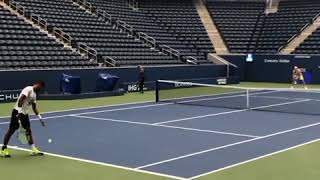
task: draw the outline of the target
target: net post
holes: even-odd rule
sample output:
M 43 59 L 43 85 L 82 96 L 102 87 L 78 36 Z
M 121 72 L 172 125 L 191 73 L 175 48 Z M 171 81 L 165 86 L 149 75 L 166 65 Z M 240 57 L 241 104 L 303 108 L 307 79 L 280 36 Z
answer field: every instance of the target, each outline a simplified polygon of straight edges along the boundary
M 246 104 L 248 111 L 250 109 L 250 105 L 249 96 L 249 89 L 247 89 L 246 92 Z
M 159 102 L 159 82 L 160 81 L 156 80 L 155 89 L 156 87 L 156 94 L 155 92 L 156 98 L 156 102 Z

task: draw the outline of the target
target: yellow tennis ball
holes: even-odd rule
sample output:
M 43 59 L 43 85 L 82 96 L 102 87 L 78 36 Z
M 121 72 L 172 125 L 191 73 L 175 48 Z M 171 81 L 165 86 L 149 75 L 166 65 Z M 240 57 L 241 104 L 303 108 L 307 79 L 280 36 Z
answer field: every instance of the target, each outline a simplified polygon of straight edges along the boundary
M 50 144 L 52 143 L 52 139 L 50 137 L 48 140 L 49 145 Z

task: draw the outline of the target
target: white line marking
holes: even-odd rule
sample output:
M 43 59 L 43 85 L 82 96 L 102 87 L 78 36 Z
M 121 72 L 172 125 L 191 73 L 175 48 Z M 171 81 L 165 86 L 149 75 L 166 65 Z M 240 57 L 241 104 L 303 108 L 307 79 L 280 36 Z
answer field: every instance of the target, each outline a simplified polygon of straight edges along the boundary
M 154 104 L 138 106 L 134 106 L 122 108 L 112 109 L 96 111 L 88 112 L 78 113 L 72 114 L 68 114 L 56 116 L 43 117 L 42 119 L 50 119 L 66 117 L 76 115 L 81 115 L 92 114 L 106 112 L 122 111 L 124 110 L 137 109 L 142 108 L 153 107 L 160 106 L 171 105 L 174 103 L 164 103 L 160 104 Z M 0 125 L 7 124 L 11 123 L 9 122 L 0 122 Z M 30 121 L 36 121 L 40 120 L 37 118 L 33 118 L 35 119 L 30 119 Z
M 286 97 L 272 96 L 252 96 L 250 97 L 259 98 L 265 98 L 276 99 L 291 100 L 308 100 L 306 99 L 313 101 L 319 102 L 320 100 L 320 99 L 316 99 L 304 98 L 292 98 Z
M 258 136 L 243 134 L 233 133 L 229 132 L 217 131 L 200 129 L 192 128 L 188 128 L 176 126 L 160 125 L 151 124 L 147 123 L 130 121 L 113 119 L 106 118 L 90 117 L 86 116 L 72 115 L 72 117 L 76 117 L 81 118 L 91 119 L 103 121 L 107 121 L 114 122 L 123 123 L 140 125 L 158 127 L 168 128 L 184 130 L 189 131 L 193 131 L 202 132 L 219 134 L 237 136 L 252 138 L 256 138 L 260 136 Z
M 293 104 L 302 102 L 311 101 L 308 99 L 303 99 L 303 100 L 287 102 L 283 103 L 274 104 L 263 106 L 254 107 L 249 109 L 243 109 L 231 111 L 222 112 L 218 113 L 210 114 L 199 116 L 184 118 L 167 121 L 160 122 L 156 123 L 154 123 L 154 125 L 158 125 L 170 123 L 177 122 L 186 121 L 190 120 L 199 119 L 203 118 L 216 116 L 229 114 L 241 112 L 252 110 L 256 110 L 266 108 L 280 106 L 291 104 Z M 273 111 L 276 112 L 278 111 Z
M 285 97 L 271 96 L 252 96 L 250 97 L 256 98 L 260 98 L 275 99 L 290 100 L 302 100 L 306 98 L 289 98 Z
M 188 179 L 191 180 L 196 179 L 204 176 L 218 172 L 228 169 L 245 164 L 261 159 L 269 157 L 273 155 L 274 155 L 287 151 L 301 147 L 306 145 L 320 141 L 320 139 L 315 139 L 317 140 L 314 140 L 304 143 L 284 149 L 271 153 L 261 156 L 251 159 L 238 163 L 228 166 L 212 171 L 208 172 L 195 176 L 194 176 Z
M 250 108 L 252 110 L 267 108 L 271 107 L 280 106 L 292 104 L 304 102 L 311 101 L 310 99 L 303 99 L 305 100 L 301 100 L 289 102 L 282 103 L 270 105 L 262 106 Z
M 200 99 L 192 100 L 188 100 L 177 102 L 180 103 L 194 102 L 203 101 L 212 100 L 228 98 L 239 97 L 245 97 L 248 95 L 244 94 L 235 94 L 237 95 L 223 96 L 208 98 Z M 268 94 L 276 92 L 277 91 L 269 91 L 267 92 L 260 92 L 249 94 L 249 98 L 250 96 L 251 95 L 267 94 Z M 215 95 L 217 96 L 220 94 Z M 236 93 L 238 92 L 233 92 Z
M 187 180 L 187 179 L 180 177 L 170 175 L 159 173 L 143 170 L 136 170 L 136 169 L 123 166 L 115 165 L 101 162 L 84 159 L 72 157 L 70 156 L 61 155 L 47 152 L 43 152 L 47 155 L 60 158 L 76 161 L 84 162 L 86 163 L 99 165 L 113 168 L 126 170 L 134 172 L 148 174 L 158 176 L 175 179 L 178 180 Z M 8 146 L 9 148 L 22 151 L 28 152 L 32 151 L 31 150 L 14 146 Z
M 152 124 L 154 125 L 158 125 L 170 123 L 184 121 L 196 119 L 200 119 L 203 118 L 216 116 L 229 114 L 234 113 L 246 111 L 248 111 L 248 109 L 243 109 L 239 110 L 236 110 L 223 112 L 212 114 L 210 114 L 198 116 L 191 117 L 178 119 L 167 121 L 165 121 Z
M 153 163 L 138 167 L 135 169 L 142 169 L 153 166 L 170 162 L 198 155 L 226 148 L 231 147 L 238 145 L 247 143 L 259 140 L 264 139 L 275 136 L 299 130 L 304 129 L 311 127 L 320 125 L 320 122 L 319 122 L 317 123 L 316 123 L 308 125 L 295 128 L 292 129 L 279 132 L 264 136 L 263 136 L 256 138 L 242 141 L 226 145 L 209 149 L 202 151 L 197 152 L 189 154 L 188 154 L 174 158 L 169 159 Z
M 89 110 L 91 109 L 106 108 L 119 106 L 132 105 L 138 104 L 151 103 L 155 101 L 142 101 L 142 102 L 126 103 L 119 104 L 107 105 L 98 106 L 90 107 L 78 108 L 65 110 L 57 111 L 52 111 L 41 113 L 43 114 L 60 113 L 72 111 Z M 0 117 L 0 119 L 5 118 L 9 118 L 12 116 L 4 116 Z

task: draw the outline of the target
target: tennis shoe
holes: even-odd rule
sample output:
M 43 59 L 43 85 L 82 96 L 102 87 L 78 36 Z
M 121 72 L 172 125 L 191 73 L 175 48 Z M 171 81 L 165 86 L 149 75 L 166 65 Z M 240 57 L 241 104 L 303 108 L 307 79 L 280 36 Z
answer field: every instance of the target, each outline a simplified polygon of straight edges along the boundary
M 34 156 L 42 156 L 45 154 L 42 152 L 38 149 L 37 148 L 33 148 L 31 152 L 31 155 Z
M 6 158 L 10 158 L 11 156 L 8 149 L 4 149 L 3 151 L 2 149 L 0 153 L 1 157 Z

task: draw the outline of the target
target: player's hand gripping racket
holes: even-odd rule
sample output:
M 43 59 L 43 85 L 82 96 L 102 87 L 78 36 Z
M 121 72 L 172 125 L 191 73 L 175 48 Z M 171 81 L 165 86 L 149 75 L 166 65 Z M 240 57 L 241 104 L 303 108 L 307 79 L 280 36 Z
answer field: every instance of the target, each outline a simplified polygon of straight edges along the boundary
M 43 120 L 41 115 L 39 113 L 38 116 L 40 122 L 42 126 L 42 127 L 46 127 L 44 120 Z

